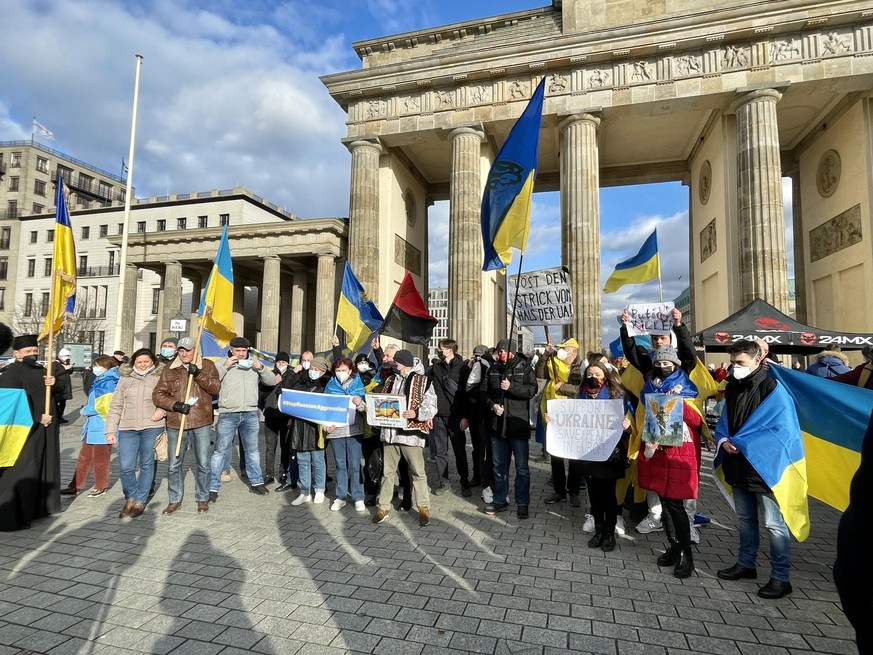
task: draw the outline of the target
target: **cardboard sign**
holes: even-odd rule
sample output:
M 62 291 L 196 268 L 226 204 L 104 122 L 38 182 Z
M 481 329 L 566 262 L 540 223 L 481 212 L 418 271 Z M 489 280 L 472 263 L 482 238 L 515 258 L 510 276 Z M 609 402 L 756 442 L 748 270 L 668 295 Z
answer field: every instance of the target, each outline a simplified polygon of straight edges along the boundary
M 672 311 L 674 307 L 674 302 L 660 302 L 658 303 L 630 304 L 627 308 L 628 316 L 628 333 L 632 336 L 645 334 L 652 335 L 671 334 L 673 326 Z
M 279 402 L 279 410 L 288 415 L 299 418 L 324 426 L 342 426 L 354 423 L 355 417 L 355 409 L 350 396 L 307 392 L 283 389 Z
M 624 402 L 619 399 L 604 400 L 572 399 L 552 399 L 547 402 L 547 412 L 549 416 L 546 433 L 546 447 L 549 454 L 563 458 L 598 462 L 607 460 L 623 434 Z
M 681 446 L 684 440 L 683 427 L 683 412 L 684 404 L 683 397 L 675 394 L 660 394 L 650 393 L 645 395 L 645 411 L 642 440 L 647 443 L 658 443 L 665 446 Z
M 402 416 L 406 408 L 406 397 L 402 395 L 368 393 L 365 398 L 368 424 L 375 427 L 395 428 L 403 430 L 408 427 L 407 420 Z
M 516 286 L 518 286 L 518 300 L 516 308 L 516 323 L 520 325 L 565 325 L 573 323 L 573 307 L 567 268 L 557 267 L 510 276 L 507 285 L 510 306 L 515 302 Z

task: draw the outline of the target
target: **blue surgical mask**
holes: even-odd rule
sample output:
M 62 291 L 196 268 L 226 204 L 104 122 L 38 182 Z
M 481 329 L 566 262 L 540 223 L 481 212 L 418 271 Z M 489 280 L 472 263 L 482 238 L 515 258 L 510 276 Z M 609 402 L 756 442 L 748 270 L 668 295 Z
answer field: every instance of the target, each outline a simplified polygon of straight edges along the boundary
M 163 347 L 160 351 L 161 356 L 168 359 L 173 357 L 176 352 L 173 348 L 167 347 Z

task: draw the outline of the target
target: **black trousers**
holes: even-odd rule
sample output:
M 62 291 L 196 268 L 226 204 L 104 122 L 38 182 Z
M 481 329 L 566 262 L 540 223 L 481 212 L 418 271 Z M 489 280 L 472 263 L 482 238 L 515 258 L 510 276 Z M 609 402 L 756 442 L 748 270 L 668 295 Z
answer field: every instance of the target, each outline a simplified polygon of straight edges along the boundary
M 614 531 L 616 524 L 619 506 L 616 497 L 616 479 L 601 479 L 589 477 L 586 478 L 592 515 L 595 523 L 596 529 L 607 535 Z
M 691 534 L 689 518 L 684 506 L 684 501 L 681 499 L 670 499 L 659 496 L 662 506 L 662 520 L 668 540 L 672 544 L 677 544 L 683 548 L 688 548 L 691 544 Z
M 469 486 L 469 471 L 466 452 L 466 433 L 460 429 L 459 418 L 453 417 L 436 416 L 433 420 L 433 427 L 429 437 L 434 440 L 436 452 L 435 456 L 438 479 L 449 479 L 448 450 L 450 443 L 453 451 L 460 480 L 462 486 Z
M 550 459 L 554 491 L 558 494 L 563 496 L 570 495 L 578 495 L 580 491 L 582 478 L 581 467 L 581 460 L 569 460 L 551 455 Z M 565 471 L 565 464 L 568 464 L 569 476 Z
M 264 423 L 265 433 L 265 461 L 263 469 L 264 475 L 274 477 L 275 454 L 278 446 L 280 453 L 281 468 L 279 470 L 283 472 L 287 471 L 290 460 L 290 430 L 288 426 L 288 416 L 272 408 L 268 408 L 264 411 L 265 419 Z
M 486 436 L 483 421 L 477 409 L 471 413 L 469 421 L 469 429 L 471 438 L 473 463 L 472 467 L 473 479 L 478 480 L 482 487 L 490 487 L 493 483 L 493 464 L 491 440 Z

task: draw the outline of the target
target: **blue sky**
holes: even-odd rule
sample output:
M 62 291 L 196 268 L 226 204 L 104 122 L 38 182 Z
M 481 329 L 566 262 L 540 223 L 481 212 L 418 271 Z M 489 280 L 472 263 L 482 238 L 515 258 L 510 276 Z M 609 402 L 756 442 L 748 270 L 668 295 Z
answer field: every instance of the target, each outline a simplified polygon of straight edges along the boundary
M 331 0 L 315 1 L 247 0 L 153 0 L 21 0 L 3 3 L 4 36 L 0 48 L 0 140 L 30 139 L 32 116 L 56 134 L 49 146 L 117 174 L 128 149 L 135 53 L 143 54 L 134 181 L 138 197 L 243 186 L 303 217 L 346 216 L 348 211 L 349 154 L 339 141 L 345 134 L 345 114 L 328 95 L 317 76 L 361 67 L 351 45 L 354 41 L 547 5 L 549 0 L 502 0 L 498 2 L 462 2 L 458 0 Z M 616 263 L 633 254 L 656 223 L 659 229 L 666 299 L 679 294 L 687 279 L 687 189 L 677 183 L 602 190 L 601 194 L 603 279 Z M 531 245 L 525 260 L 526 271 L 560 264 L 558 194 L 552 193 L 535 196 Z M 445 286 L 448 206 L 443 202 L 431 207 L 431 286 Z M 604 339 L 617 335 L 615 317 L 628 300 L 657 300 L 656 282 L 604 297 Z

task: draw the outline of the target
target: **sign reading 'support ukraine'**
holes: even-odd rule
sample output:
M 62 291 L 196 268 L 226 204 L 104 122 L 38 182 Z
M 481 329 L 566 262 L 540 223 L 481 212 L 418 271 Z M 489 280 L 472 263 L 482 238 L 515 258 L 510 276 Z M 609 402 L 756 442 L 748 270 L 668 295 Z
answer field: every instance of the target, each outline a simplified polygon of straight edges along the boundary
M 624 403 L 621 399 L 601 400 L 552 399 L 547 402 L 547 411 L 549 418 L 546 435 L 546 447 L 549 454 L 563 458 L 590 461 L 603 461 L 607 460 L 617 444 L 623 432 Z
M 288 415 L 306 420 L 324 426 L 337 426 L 348 425 L 354 421 L 354 407 L 350 396 L 315 393 L 283 389 L 279 402 L 279 410 Z
M 508 282 L 509 302 L 514 303 L 517 285 L 518 301 L 516 311 L 516 322 L 521 325 L 558 325 L 573 324 L 573 307 L 567 268 L 557 267 L 510 276 Z

